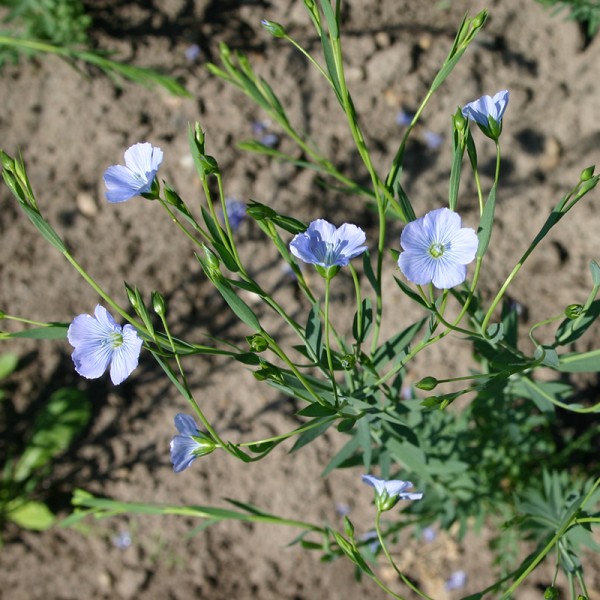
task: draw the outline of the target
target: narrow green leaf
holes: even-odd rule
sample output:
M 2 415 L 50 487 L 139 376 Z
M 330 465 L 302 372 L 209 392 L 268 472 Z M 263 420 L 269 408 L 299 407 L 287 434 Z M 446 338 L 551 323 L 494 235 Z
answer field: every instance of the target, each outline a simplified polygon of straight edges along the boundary
M 338 101 L 342 107 L 343 105 L 342 94 L 341 87 L 338 76 L 330 40 L 325 31 L 321 31 L 321 37 L 322 47 L 328 73 L 333 84 Z
M 395 281 L 404 293 L 412 300 L 429 311 L 431 311 L 431 309 L 424 299 L 402 280 L 395 276 L 394 277 Z
M 21 207 L 24 211 L 29 219 L 47 241 L 62 253 L 67 252 L 67 249 L 62 240 L 50 225 L 43 218 L 40 213 L 27 204 L 21 202 Z
M 310 357 L 316 362 L 319 362 L 321 358 L 323 350 L 322 329 L 322 324 L 319 312 L 319 307 L 318 303 L 314 303 L 310 311 L 305 329 L 306 337 L 306 347 Z
M 491 237 L 494 219 L 496 196 L 496 185 L 494 184 L 490 190 L 487 201 L 485 203 L 477 234 L 479 239 L 479 242 L 477 252 L 477 257 L 483 257 L 488 247 Z
M 463 154 L 464 150 L 455 142 L 453 145 L 453 158 L 451 168 L 449 187 L 449 206 L 450 210 L 455 211 L 457 206 L 463 159 Z
M 364 468 L 368 473 L 371 467 L 372 455 L 371 433 L 370 430 L 368 418 L 363 418 L 357 421 L 357 435 L 360 445 L 363 450 L 362 455 Z
M 348 459 L 355 454 L 360 446 L 360 441 L 358 436 L 356 433 L 338 452 L 330 461 L 320 476 L 324 477 L 337 468 Z
M 572 353 L 559 355 L 560 365 L 558 370 L 562 372 L 568 372 L 572 373 L 577 372 L 596 372 L 600 371 L 600 349 L 599 349 L 583 353 Z
M 422 328 L 428 320 L 427 316 L 394 336 L 388 340 L 377 349 L 373 357 L 373 363 L 376 368 L 380 368 L 390 361 L 397 357 L 400 353 L 407 348 L 417 334 Z
M 600 286 L 600 266 L 596 261 L 592 260 L 591 262 L 590 260 L 590 268 L 592 276 L 594 286 Z
M 49 327 L 35 328 L 12 333 L 7 333 L 5 337 L 10 338 L 41 339 L 66 339 L 69 324 L 58 323 L 47 326 Z
M 319 425 L 313 428 L 303 432 L 297 439 L 293 447 L 291 448 L 290 453 L 296 452 L 298 450 L 311 442 L 321 435 L 332 425 L 333 421 L 329 418 L 324 418 L 323 422 Z
M 326 21 L 332 38 L 339 39 L 339 31 L 336 16 L 331 5 L 330 0 L 321 0 L 321 4 Z

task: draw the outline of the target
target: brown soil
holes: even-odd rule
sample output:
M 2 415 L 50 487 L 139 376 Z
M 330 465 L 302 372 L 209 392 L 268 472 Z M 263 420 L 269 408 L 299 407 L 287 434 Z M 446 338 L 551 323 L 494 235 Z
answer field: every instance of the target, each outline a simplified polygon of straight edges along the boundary
M 223 0 L 127 2 L 100 0 L 91 4 L 99 42 L 134 64 L 159 67 L 183 80 L 195 99 L 183 100 L 127 83 L 118 91 L 109 80 L 93 72 L 81 74 L 55 58 L 45 57 L 4 70 L 1 79 L 0 145 L 11 154 L 22 151 L 41 208 L 80 261 L 109 293 L 126 305 L 122 280 L 166 294 L 174 334 L 194 340 L 207 331 L 237 338 L 245 335 L 204 279 L 189 244 L 154 205 L 139 199 L 115 206 L 105 203 L 102 175 L 106 166 L 121 162 L 124 149 L 137 141 L 151 141 L 166 153 L 160 175 L 192 205 L 203 197 L 187 151 L 187 123 L 200 120 L 207 134 L 209 152 L 219 160 L 228 196 L 264 202 L 298 218 L 356 222 L 368 228 L 374 219 L 359 200 L 319 188 L 314 174 L 241 153 L 235 143 L 252 137 L 252 123 L 265 117 L 245 96 L 208 74 L 203 63 L 216 59 L 220 40 L 247 53 L 252 64 L 272 82 L 291 117 L 345 173 L 367 180 L 333 96 L 302 57 L 284 42 L 272 39 L 259 24 L 264 17 L 286 24 L 291 35 L 316 53 L 318 45 L 300 0 L 245 1 Z M 481 285 L 489 296 L 495 292 L 562 194 L 576 182 L 582 168 L 598 162 L 600 143 L 600 36 L 588 43 L 578 24 L 553 17 L 532 0 L 489 0 L 490 22 L 429 106 L 408 152 L 404 184 L 418 214 L 445 204 L 450 163 L 450 115 L 465 102 L 506 88 L 512 92 L 502 138 L 504 157 L 497 210 L 498 222 Z M 241 499 L 279 515 L 343 526 L 336 505 L 347 504 L 358 531 L 367 532 L 373 524 L 372 492 L 359 483 L 360 470 L 336 472 L 324 479 L 319 474 L 344 439 L 333 434 L 289 456 L 290 443 L 249 467 L 221 452 L 199 461 L 181 475 L 172 473 L 168 452 L 175 414 L 187 408 L 147 355 L 126 383 L 116 388 L 105 378 L 89 383 L 74 375 L 68 343 L 22 341 L 3 348 L 18 351 L 22 366 L 12 382 L 15 421 L 2 426 L 23 430 L 19 418 L 56 388 L 72 384 L 87 390 L 95 405 L 90 428 L 58 465 L 47 486 L 48 502 L 65 516 L 71 491 L 76 487 L 122 500 L 226 506 L 223 498 Z M 130 517 L 90 523 L 84 531 L 54 529 L 38 535 L 8 527 L 0 557 L 0 597 L 7 600 L 173 598 L 290 600 L 384 598 L 383 593 L 369 580 L 357 585 L 349 563 L 321 564 L 318 556 L 287 545 L 298 532 L 275 527 L 220 523 L 189 539 L 186 535 L 197 523 L 188 519 Z M 485 7 L 483 2 L 419 2 L 407 0 L 347 0 L 343 28 L 349 82 L 377 165 L 384 172 L 403 134 L 395 119 L 400 108 L 415 109 L 445 56 L 463 14 Z M 40 321 L 70 321 L 74 315 L 94 310 L 96 294 L 34 231 L 4 187 L 0 188 L 2 245 L 0 306 L 4 311 Z M 597 225 L 600 214 L 596 192 L 553 231 L 519 276 L 511 295 L 527 309 L 529 324 L 561 311 L 567 304 L 584 301 L 590 287 L 589 260 L 600 258 Z M 210 359 L 188 361 L 191 385 L 205 412 L 226 439 L 257 439 L 295 427 L 295 406 L 256 381 L 241 366 Z M 406 536 L 396 548 L 401 566 L 438 600 L 476 592 L 494 579 L 485 537 L 470 536 L 461 545 L 445 534 L 429 544 Z M 291 312 L 305 310 L 257 228 L 245 222 L 239 232 L 242 253 L 265 286 L 273 288 Z M 415 362 L 413 376 L 449 374 L 470 355 L 465 344 L 438 346 Z M 387 332 L 409 323 L 416 315 L 392 283 L 395 266 L 391 258 L 386 262 Z M 349 327 L 351 281 L 336 279 L 336 323 L 342 331 Z M 539 598 L 553 571 L 548 564 L 517 593 L 517 598 Z M 473 187 L 466 183 L 458 206 L 468 226 L 477 224 L 477 206 Z M 485 186 L 490 187 L 494 148 L 476 132 Z M 467 586 L 456 592 L 444 591 L 444 581 L 458 568 L 467 572 Z M 198 42 L 203 54 L 193 64 L 185 59 L 185 49 Z M 590 583 L 600 599 L 600 580 L 591 557 Z M 427 148 L 427 131 L 443 136 L 439 149 Z M 114 536 L 128 531 L 132 544 L 119 549 Z M 265 322 L 275 335 L 285 335 L 277 321 L 265 315 Z M 397 248 L 399 227 L 392 226 L 387 244 Z

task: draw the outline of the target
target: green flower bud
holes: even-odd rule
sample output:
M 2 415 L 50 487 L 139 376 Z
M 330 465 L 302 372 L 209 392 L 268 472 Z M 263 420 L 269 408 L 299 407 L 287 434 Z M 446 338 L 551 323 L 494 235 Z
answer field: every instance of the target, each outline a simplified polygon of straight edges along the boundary
M 128 299 L 132 307 L 137 311 L 139 307 L 138 297 L 135 290 L 132 288 L 126 283 L 125 284 L 125 288 Z
M 346 354 L 341 358 L 340 362 L 342 366 L 345 370 L 351 370 L 354 366 L 356 362 L 356 358 L 355 355 L 351 354 Z
M 452 120 L 454 129 L 458 132 L 462 133 L 467 128 L 468 122 L 462 113 L 462 110 L 459 106 L 457 110 L 452 116 Z
M 210 175 L 219 172 L 218 164 L 215 158 L 209 155 L 202 154 L 200 157 L 200 163 L 205 175 Z
M 202 244 L 206 259 L 206 263 L 208 267 L 210 272 L 207 274 L 211 277 L 221 277 L 220 262 L 217 256 L 209 247 L 204 244 Z
M 154 312 L 160 316 L 164 316 L 166 311 L 165 306 L 165 302 L 163 297 L 158 291 L 153 291 L 151 294 L 151 298 Z
M 567 318 L 572 319 L 576 319 L 582 314 L 583 310 L 583 306 L 579 304 L 569 304 L 565 309 L 564 313 Z
M 439 383 L 437 379 L 431 376 L 427 376 L 420 380 L 416 385 L 417 388 L 426 391 L 430 391 L 434 389 Z
M 559 593 L 557 588 L 554 586 L 548 586 L 544 592 L 544 597 L 543 595 L 544 600 L 555 600 L 559 597 Z
M 267 340 L 260 334 L 255 334 L 246 337 L 246 340 L 250 347 L 254 352 L 262 352 L 266 350 L 269 345 Z
M 5 170 L 12 171 L 14 171 L 15 163 L 14 159 L 12 158 L 7 154 L 3 151 L 0 150 L 0 162 Z
M 590 166 L 582 171 L 580 175 L 580 181 L 586 181 L 592 178 L 594 174 L 595 166 Z
M 282 38 L 286 37 L 286 32 L 282 25 L 278 23 L 264 19 L 261 22 L 262 26 L 272 35 L 277 38 Z

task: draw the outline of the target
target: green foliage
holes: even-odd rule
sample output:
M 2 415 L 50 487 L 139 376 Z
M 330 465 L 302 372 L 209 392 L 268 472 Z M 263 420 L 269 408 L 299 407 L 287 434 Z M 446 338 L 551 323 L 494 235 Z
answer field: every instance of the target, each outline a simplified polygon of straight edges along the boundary
M 60 455 L 64 453 L 89 422 L 91 411 L 91 405 L 85 394 L 72 388 L 62 388 L 52 394 L 37 413 L 32 423 L 24 427 L 24 439 L 9 443 L 7 438 L 8 430 L 1 432 L 7 446 L 7 456 L 0 475 L 0 531 L 6 521 L 10 521 L 23 528 L 38 531 L 51 527 L 55 522 L 56 518 L 42 498 L 41 483 L 51 474 L 53 463 Z M 17 364 L 12 355 L 3 355 L 0 359 L 1 377 L 7 376 L 16 368 Z M 4 405 L 0 410 L 7 410 Z
M 3 23 L 10 26 L 10 35 L 25 39 L 43 41 L 59 46 L 69 47 L 88 44 L 88 30 L 91 24 L 91 18 L 86 13 L 81 0 L 0 0 L 0 5 L 9 9 Z M 5 46 L 0 46 L 0 65 L 9 58 L 15 61 L 18 57 L 18 50 Z M 22 52 L 31 55 L 31 50 L 23 49 Z M 9 33 L 4 30 L 3 34 Z
M 567 18 L 581 22 L 586 28 L 588 37 L 594 37 L 600 27 L 600 0 L 536 0 L 546 7 L 553 9 L 553 15 L 566 9 L 570 10 Z
M 324 561 L 345 556 L 364 574 L 394 596 L 368 564 L 384 556 L 407 587 L 420 592 L 398 568 L 387 548 L 409 524 L 456 526 L 460 536 L 486 522 L 508 521 L 494 542 L 497 548 L 513 547 L 519 539 L 535 539 L 538 545 L 533 555 L 508 568 L 508 558 L 519 561 L 518 551 L 502 557 L 503 572 L 496 582 L 471 598 L 481 598 L 490 591 L 500 591 L 505 600 L 546 556 L 555 550 L 567 577 L 577 577 L 582 593 L 586 590 L 577 556 L 592 526 L 600 521 L 595 509 L 600 495 L 600 479 L 588 481 L 587 471 L 598 467 L 595 450 L 600 402 L 590 398 L 577 399 L 569 373 L 598 372 L 600 350 L 574 347 L 599 319 L 600 266 L 591 262 L 591 290 L 586 300 L 530 327 L 527 351 L 519 346 L 518 307 L 506 298 L 508 289 L 530 255 L 560 221 L 600 180 L 591 166 L 557 203 L 491 301 L 479 294 L 479 276 L 493 238 L 500 167 L 500 147 L 496 138 L 496 175 L 485 195 L 482 189 L 474 137 L 469 134 L 469 124 L 456 113 L 452 120 L 453 137 L 448 206 L 456 208 L 462 180 L 471 175 L 479 198 L 478 246 L 471 279 L 450 290 L 412 284 L 397 276 L 394 292 L 405 296 L 410 324 L 399 332 L 384 329 L 382 290 L 388 290 L 391 277 L 382 266 L 389 253 L 385 243 L 389 222 L 400 220 L 411 226 L 417 212 L 401 183 L 407 140 L 432 94 L 442 85 L 487 19 L 487 11 L 464 19 L 447 56 L 409 127 L 383 178 L 375 169 L 345 77 L 341 43 L 340 2 L 303 0 L 323 49 L 319 62 L 278 26 L 274 34 L 299 49 L 320 73 L 341 108 L 371 186 L 360 186 L 322 155 L 308 136 L 297 130 L 271 85 L 255 72 L 248 57 L 221 44 L 221 66 L 209 65 L 210 72 L 244 91 L 296 144 L 303 160 L 248 143 L 246 149 L 318 171 L 321 176 L 377 209 L 378 235 L 363 257 L 361 274 L 356 269 L 357 261 L 344 268 L 354 284 L 354 315 L 340 333 L 330 321 L 330 289 L 342 275 L 338 265 L 315 269 L 326 279 L 324 296 L 292 255 L 281 235 L 302 234 L 307 225 L 262 203 L 251 200 L 246 211 L 295 276 L 306 314 L 286 310 L 243 263 L 229 220 L 218 159 L 207 153 L 205 135 L 199 123 L 188 130 L 191 153 L 206 199 L 200 208 L 188 204 L 173 190 L 154 181 L 152 197 L 191 242 L 203 272 L 247 335 L 245 347 L 207 334 L 210 345 L 185 342 L 170 335 L 166 307 L 155 291 L 149 298 L 161 317 L 160 332 L 138 287 L 125 285 L 135 318 L 104 292 L 73 258 L 61 238 L 40 213 L 22 161 L 0 152 L 4 181 L 35 228 L 67 258 L 99 295 L 138 330 L 147 348 L 202 423 L 198 437 L 245 463 L 260 460 L 286 440 L 295 440 L 290 452 L 297 452 L 324 434 L 344 436 L 344 443 L 324 467 L 323 476 L 338 468 L 360 467 L 363 472 L 375 470 L 385 479 L 410 480 L 425 496 L 383 524 L 380 518 L 397 500 L 377 505 L 375 521 L 376 542 L 354 539 L 354 527 L 347 522 L 343 531 L 274 516 L 239 501 L 230 501 L 242 512 L 219 508 L 121 503 L 78 492 L 73 501 L 78 511 L 68 522 L 75 523 L 87 514 L 103 517 L 125 512 L 186 515 L 203 519 L 202 528 L 224 519 L 278 523 L 304 530 L 294 541 L 321 553 Z M 265 439 L 225 441 L 205 416 L 189 385 L 180 357 L 195 354 L 222 354 L 251 369 L 253 376 L 299 404 L 300 426 Z M 27 447 L 9 469 L 13 486 L 30 479 L 58 452 L 62 451 L 84 419 L 64 394 L 54 401 L 60 407 L 37 421 Z M 471 345 L 473 359 L 450 379 L 441 379 L 433 364 L 415 387 L 431 395 L 417 397 L 405 377 L 413 359 L 450 335 Z M 23 504 L 19 512 L 9 503 L 14 520 L 45 522 L 40 506 Z M 65 335 L 60 324 L 39 325 L 20 334 L 35 338 Z M 586 414 L 582 435 L 573 436 L 569 420 Z M 535 337 L 540 327 L 553 327 L 550 343 L 540 344 Z M 285 326 L 289 336 L 274 337 Z
M 97 68 L 119 84 L 121 78 L 146 86 L 161 86 L 173 95 L 189 96 L 187 90 L 173 78 L 162 74 L 153 69 L 124 64 L 109 58 L 109 53 L 91 49 L 88 34 L 92 22 L 80 0 L 0 0 L 0 7 L 5 6 L 8 11 L 3 21 L 6 27 L 0 30 L 0 68 L 9 61 L 16 63 L 21 55 L 30 58 L 37 54 L 55 54 L 74 66 L 77 61 L 82 61 Z

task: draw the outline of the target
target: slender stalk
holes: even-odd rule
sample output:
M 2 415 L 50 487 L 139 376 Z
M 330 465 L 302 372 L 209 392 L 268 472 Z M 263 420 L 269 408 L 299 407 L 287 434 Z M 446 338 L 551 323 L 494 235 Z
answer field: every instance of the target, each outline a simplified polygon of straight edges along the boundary
M 330 342 L 330 327 L 329 310 L 331 277 L 326 277 L 325 298 L 325 337 L 327 360 L 329 369 L 329 373 L 334 394 L 336 409 L 339 405 L 339 402 L 337 388 L 333 366 Z
M 405 584 L 415 593 L 426 600 L 434 600 L 432 598 L 423 592 L 410 581 L 398 568 L 395 562 L 390 554 L 385 542 L 385 540 L 382 534 L 380 525 L 381 511 L 377 511 L 375 527 L 380 545 L 388 561 L 394 570 Z

